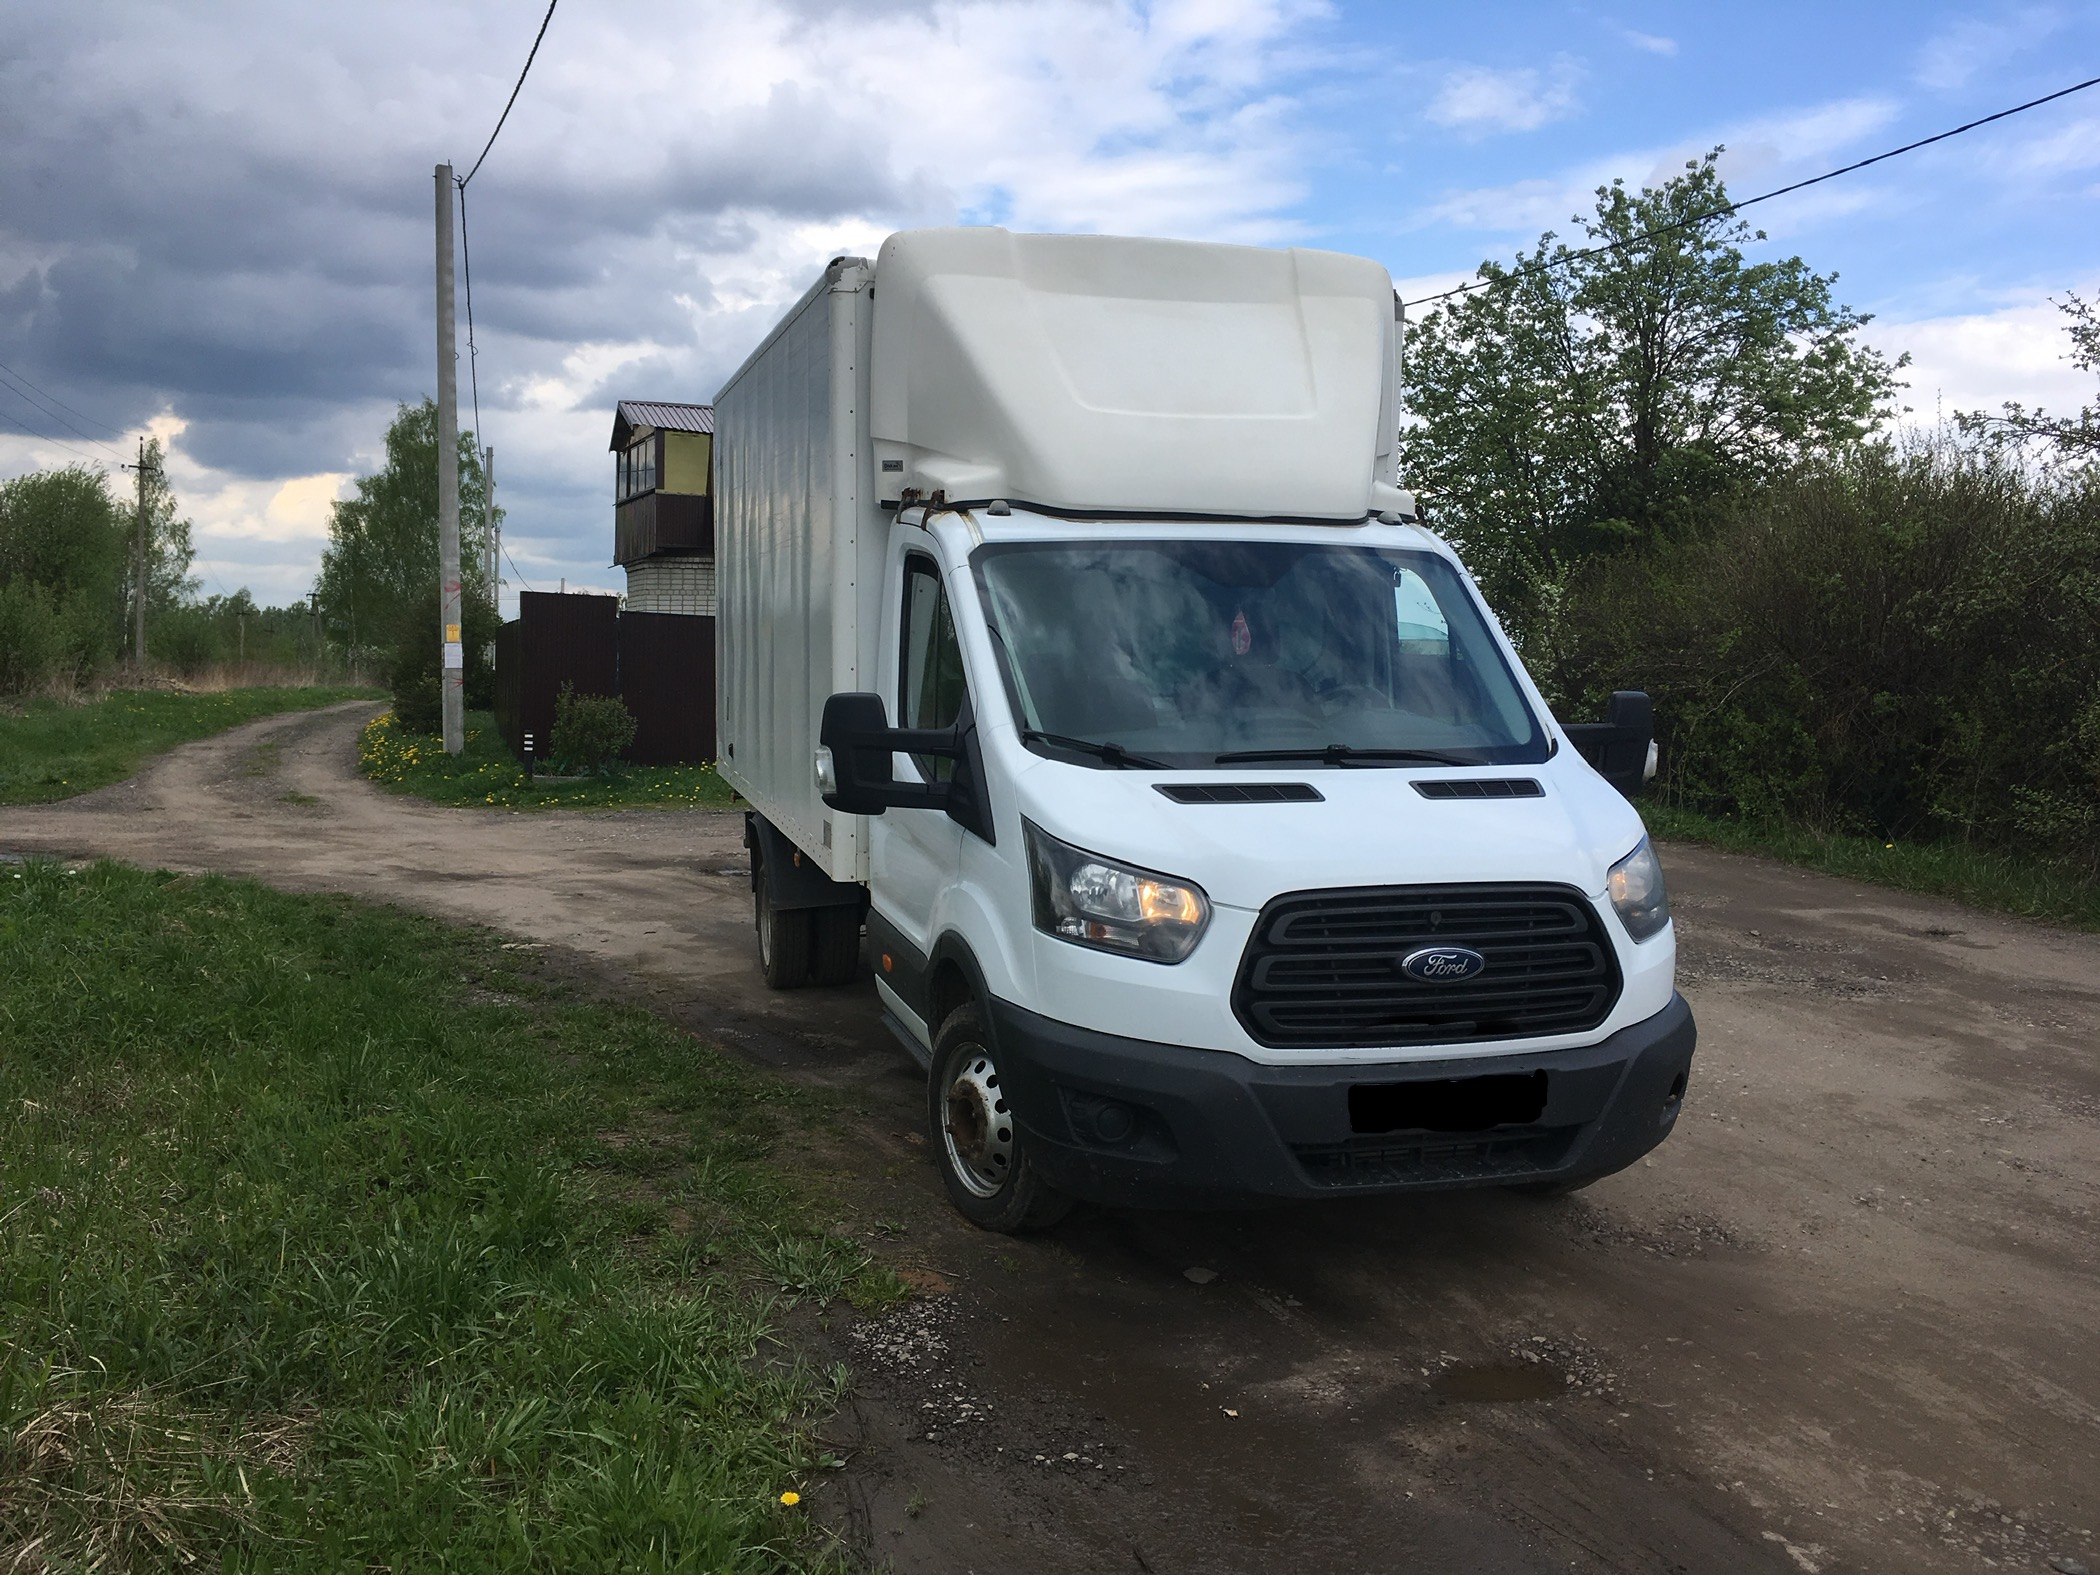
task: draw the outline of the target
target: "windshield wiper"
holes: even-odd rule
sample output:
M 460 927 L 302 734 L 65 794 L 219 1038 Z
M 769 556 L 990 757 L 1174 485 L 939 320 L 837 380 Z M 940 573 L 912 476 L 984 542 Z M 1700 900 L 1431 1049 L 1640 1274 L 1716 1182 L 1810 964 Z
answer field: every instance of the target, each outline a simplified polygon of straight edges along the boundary
M 1024 727 L 1020 732 L 1024 742 L 1041 742 L 1094 755 L 1108 765 L 1120 769 L 1171 769 L 1163 763 L 1146 756 L 1133 753 L 1113 742 L 1098 742 Z
M 1215 764 L 1319 760 L 1331 766 L 1340 766 L 1352 761 L 1420 762 L 1459 766 L 1479 765 L 1483 762 L 1433 750 L 1407 749 L 1361 749 L 1345 744 L 1330 744 L 1325 746 L 1290 749 L 1227 752 L 1214 756 Z

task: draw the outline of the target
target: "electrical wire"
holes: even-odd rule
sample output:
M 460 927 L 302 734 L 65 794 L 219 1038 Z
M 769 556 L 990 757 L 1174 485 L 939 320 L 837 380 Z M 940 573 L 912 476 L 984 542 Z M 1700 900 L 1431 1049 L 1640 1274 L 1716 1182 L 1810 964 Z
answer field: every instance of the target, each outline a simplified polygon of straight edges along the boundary
M 519 77 L 488 141 L 466 175 L 455 179 L 459 202 L 463 281 L 468 331 L 469 362 L 474 441 L 479 448 L 483 438 L 478 396 L 478 347 L 476 341 L 472 300 L 471 255 L 468 234 L 466 188 L 492 149 L 522 89 L 553 16 L 558 0 L 550 1 Z M 510 554 L 505 549 L 503 555 L 525 589 L 529 589 Z
M 478 351 L 475 338 L 471 278 L 471 256 L 468 238 L 465 181 L 458 182 L 462 263 L 469 346 L 470 387 L 474 420 L 473 430 L 476 447 L 481 445 L 482 433 L 478 402 Z
M 558 0 L 551 0 L 524 66 L 502 113 L 488 141 L 474 165 L 458 183 L 462 190 L 478 171 L 500 133 L 528 75 L 553 14 Z
M 1476 280 L 1402 304 L 1403 308 L 1432 304 L 1501 283 L 1506 283 L 1587 258 L 1602 255 L 1743 210 L 1951 138 L 2100 85 L 2098 76 L 1941 132 L 1761 194 L 1680 219 L 1630 237 L 1519 266 L 1492 279 Z
M 46 436 L 36 431 L 14 417 L 0 413 L 0 421 L 4 421 L 18 434 L 39 442 L 52 443 L 92 463 L 102 464 L 109 463 L 98 455 L 92 454 L 60 439 Z
M 21 384 L 42 399 L 116 436 L 123 436 L 123 429 L 98 420 L 56 398 L 33 383 L 26 376 L 0 362 L 0 371 Z M 83 432 L 82 436 L 90 436 L 91 441 L 100 441 Z
M 14 378 L 7 374 L 0 374 L 0 390 L 11 394 L 42 419 L 55 421 L 83 440 L 106 450 L 113 455 L 121 455 L 122 451 L 106 441 L 85 430 L 62 414 L 50 408 L 47 403 L 32 397 L 16 386 Z

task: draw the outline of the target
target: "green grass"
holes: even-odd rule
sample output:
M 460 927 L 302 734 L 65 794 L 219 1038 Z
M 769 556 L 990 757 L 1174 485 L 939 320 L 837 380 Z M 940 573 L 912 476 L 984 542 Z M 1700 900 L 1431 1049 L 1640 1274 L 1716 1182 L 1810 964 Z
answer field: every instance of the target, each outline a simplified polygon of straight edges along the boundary
M 768 1571 L 829 1566 L 836 1549 L 778 1498 L 830 1464 L 812 1429 L 835 1405 L 842 1376 L 798 1358 L 781 1333 L 789 1302 L 887 1301 L 899 1287 L 854 1244 L 820 1229 L 816 1203 L 767 1161 L 810 1103 L 641 1012 L 586 1001 L 485 936 L 345 899 L 286 896 L 246 882 L 34 863 L 0 870 L 0 1567 L 30 1569 Z
M 359 742 L 360 767 L 367 776 L 394 789 L 442 804 L 491 806 L 518 809 L 575 808 L 729 808 L 737 799 L 710 764 L 660 767 L 623 766 L 615 774 L 570 781 L 548 781 L 543 775 L 528 779 L 499 736 L 492 714 L 472 711 L 466 717 L 465 749 L 458 757 L 446 755 L 438 738 L 403 730 L 389 712 L 367 726 Z
M 132 775 L 147 758 L 175 746 L 269 715 L 320 707 L 344 700 L 378 698 L 377 692 L 357 687 L 242 688 L 193 694 L 152 691 L 114 691 L 81 705 L 40 698 L 0 710 L 0 805 L 51 802 L 103 787 Z
M 1971 905 L 2088 930 L 2100 930 L 2100 878 L 2071 866 L 1998 853 L 1959 843 L 1888 843 L 1884 839 L 1824 832 L 1797 826 L 1722 819 L 1646 803 L 1641 810 L 1651 832 L 1659 839 L 1698 842 L 1732 851 L 1766 856 L 1833 874 L 1862 879 L 1910 891 L 1953 898 Z

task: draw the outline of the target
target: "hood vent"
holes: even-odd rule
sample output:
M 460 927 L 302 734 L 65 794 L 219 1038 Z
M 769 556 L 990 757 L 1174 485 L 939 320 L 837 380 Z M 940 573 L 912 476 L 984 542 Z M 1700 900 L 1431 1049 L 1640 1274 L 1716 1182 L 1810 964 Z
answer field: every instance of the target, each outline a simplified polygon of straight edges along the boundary
M 1537 780 L 1520 779 L 1505 779 L 1415 780 L 1412 785 L 1421 796 L 1432 799 L 1498 799 L 1543 797 L 1545 792 Z
M 1230 804 L 1312 802 L 1324 801 L 1324 795 L 1309 784 L 1301 783 L 1232 783 L 1154 784 L 1157 791 L 1177 803 L 1190 804 Z

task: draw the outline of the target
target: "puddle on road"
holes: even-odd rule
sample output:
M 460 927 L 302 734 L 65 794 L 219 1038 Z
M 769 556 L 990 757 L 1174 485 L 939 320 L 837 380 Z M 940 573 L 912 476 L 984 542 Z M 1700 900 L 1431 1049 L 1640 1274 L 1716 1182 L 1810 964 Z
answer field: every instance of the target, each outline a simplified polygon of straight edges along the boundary
M 1544 1363 L 1528 1364 L 1462 1364 L 1445 1369 L 1431 1383 L 1432 1392 L 1444 1398 L 1459 1401 L 1493 1403 L 1530 1401 L 1555 1397 L 1566 1392 L 1566 1382 L 1560 1370 Z

